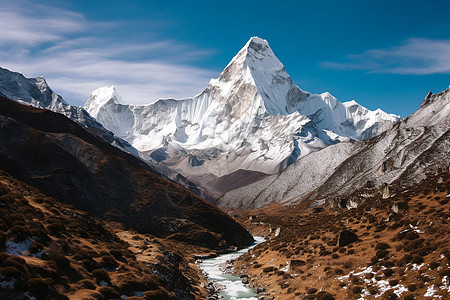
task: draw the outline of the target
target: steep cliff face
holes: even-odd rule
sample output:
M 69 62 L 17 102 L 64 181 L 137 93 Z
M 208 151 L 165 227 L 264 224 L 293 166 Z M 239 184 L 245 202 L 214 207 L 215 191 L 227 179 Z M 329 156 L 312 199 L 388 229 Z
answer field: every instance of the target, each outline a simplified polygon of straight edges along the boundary
M 85 109 L 107 128 L 142 152 L 169 167 L 198 182 L 210 182 L 210 189 L 214 186 L 218 178 L 229 175 L 241 170 L 272 174 L 279 172 L 299 158 L 338 142 L 369 138 L 382 132 L 402 119 L 398 116 L 387 114 L 380 110 L 370 111 L 353 101 L 342 103 L 328 93 L 317 95 L 303 91 L 292 82 L 283 65 L 277 58 L 265 40 L 253 36 L 231 61 L 217 79 L 212 79 L 206 88 L 197 96 L 182 100 L 164 99 L 145 106 L 124 105 L 113 86 L 95 90 L 85 105 Z
M 427 173 L 448 168 L 450 163 L 450 139 L 449 135 L 450 121 L 450 88 L 440 93 L 427 96 L 419 110 L 391 129 L 369 140 L 346 143 L 340 143 L 310 154 L 302 158 L 279 174 L 267 177 L 250 185 L 228 192 L 216 203 L 220 206 L 254 208 L 275 202 L 290 204 L 297 204 L 305 200 L 316 201 L 321 204 L 326 199 L 345 198 L 351 195 L 357 198 L 351 201 L 362 202 L 365 194 L 369 188 L 372 193 L 382 189 L 385 184 L 395 183 L 404 186 L 412 186 L 424 179 Z

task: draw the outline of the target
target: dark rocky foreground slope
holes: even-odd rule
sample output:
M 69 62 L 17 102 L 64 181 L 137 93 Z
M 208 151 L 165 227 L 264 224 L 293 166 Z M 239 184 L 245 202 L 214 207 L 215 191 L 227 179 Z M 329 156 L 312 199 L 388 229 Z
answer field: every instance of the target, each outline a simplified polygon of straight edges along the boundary
M 226 251 L 250 244 L 253 238 L 244 228 L 218 209 L 184 188 L 162 178 L 144 162 L 110 145 L 98 137 L 90 134 L 74 122 L 59 114 L 19 104 L 6 98 L 0 98 L 0 153 L 1 187 L 0 252 L 0 266 L 1 296 L 11 295 L 22 299 L 25 292 L 40 299 L 74 298 L 107 299 L 122 295 L 145 297 L 149 299 L 201 299 L 205 296 L 194 260 L 194 254 Z

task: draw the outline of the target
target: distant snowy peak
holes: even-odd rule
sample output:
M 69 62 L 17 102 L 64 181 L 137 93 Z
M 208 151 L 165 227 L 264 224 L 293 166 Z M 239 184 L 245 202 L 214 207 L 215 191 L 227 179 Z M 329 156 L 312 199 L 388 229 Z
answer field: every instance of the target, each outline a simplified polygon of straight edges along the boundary
M 141 156 L 139 152 L 127 142 L 117 137 L 94 118 L 83 108 L 69 105 L 62 97 L 54 92 L 47 83 L 43 76 L 39 76 L 35 78 L 27 78 L 20 74 L 0 67 L 0 93 L 9 99 L 14 100 L 20 103 L 29 105 L 40 108 L 47 109 L 62 114 L 81 125 L 82 127 L 92 129 L 105 140 L 117 147 L 138 157 Z M 112 93 L 108 95 L 104 95 L 104 98 L 113 98 L 116 96 L 120 98 L 117 94 Z
M 0 93 L 1 93 L 8 98 L 19 102 L 40 108 L 44 108 L 53 110 L 62 109 L 62 107 L 71 106 L 66 102 L 49 87 L 44 77 L 40 76 L 33 78 L 27 78 L 19 73 L 10 71 L 0 67 Z
M 89 111 L 90 115 L 96 118 L 101 107 L 110 102 L 117 104 L 125 104 L 121 97 L 117 92 L 114 85 L 108 86 L 99 88 L 93 91 L 89 99 L 85 104 L 85 110 Z

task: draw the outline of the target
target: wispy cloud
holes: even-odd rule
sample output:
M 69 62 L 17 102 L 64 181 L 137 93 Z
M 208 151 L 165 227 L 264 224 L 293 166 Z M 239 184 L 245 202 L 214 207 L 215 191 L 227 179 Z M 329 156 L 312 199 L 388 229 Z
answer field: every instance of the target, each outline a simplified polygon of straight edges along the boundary
M 118 40 L 112 38 L 95 36 L 88 30 L 94 26 L 117 26 L 121 24 L 108 23 L 98 24 L 88 20 L 82 15 L 71 11 L 42 5 L 27 1 L 12 1 L 0 10 L 0 18 L 3 22 L 0 34 L 0 66 L 22 73 L 26 76 L 44 75 L 51 87 L 65 98 L 71 104 L 82 105 L 94 89 L 107 85 L 115 85 L 126 102 L 139 104 L 148 103 L 164 97 L 184 97 L 196 95 L 217 72 L 190 66 L 188 62 L 211 55 L 212 51 L 200 49 L 171 40 L 155 40 L 142 42 Z
M 412 38 L 405 41 L 402 45 L 393 47 L 386 49 L 376 49 L 368 50 L 360 54 L 352 55 L 348 55 L 346 62 L 326 62 L 322 63 L 323 67 L 336 69 L 349 70 L 367 70 L 368 72 L 379 73 L 407 74 L 422 75 L 442 73 L 450 73 L 450 40 L 441 40 L 418 38 Z

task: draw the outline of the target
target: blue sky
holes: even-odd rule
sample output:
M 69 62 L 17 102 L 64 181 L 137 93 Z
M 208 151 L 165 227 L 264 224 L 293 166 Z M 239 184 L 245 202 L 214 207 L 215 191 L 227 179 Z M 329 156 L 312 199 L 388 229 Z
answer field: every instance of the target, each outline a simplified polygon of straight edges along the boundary
M 215 78 L 252 35 L 266 39 L 294 81 L 300 88 L 313 93 L 329 92 L 342 101 L 355 100 L 370 109 L 379 108 L 405 117 L 416 110 L 429 90 L 436 93 L 446 89 L 450 83 L 450 1 L 333 1 L 112 1 L 54 1 L 0 0 L 2 27 L 0 34 L 0 66 L 22 73 L 28 77 L 44 75 L 51 87 L 73 105 L 83 105 L 94 88 L 114 84 L 126 103 L 149 103 L 163 97 L 189 97 L 201 92 L 211 78 Z

